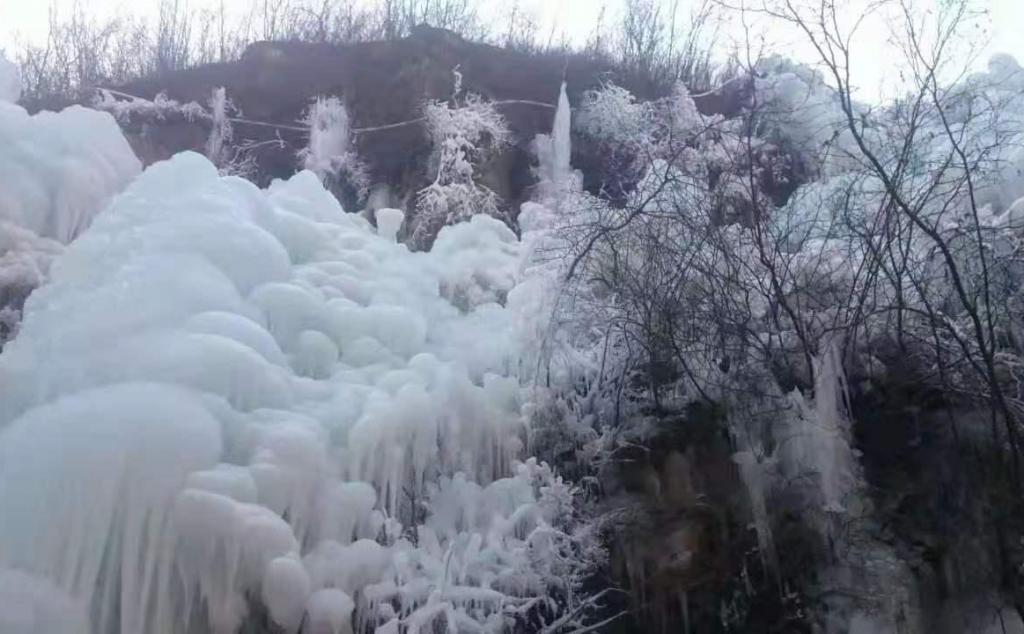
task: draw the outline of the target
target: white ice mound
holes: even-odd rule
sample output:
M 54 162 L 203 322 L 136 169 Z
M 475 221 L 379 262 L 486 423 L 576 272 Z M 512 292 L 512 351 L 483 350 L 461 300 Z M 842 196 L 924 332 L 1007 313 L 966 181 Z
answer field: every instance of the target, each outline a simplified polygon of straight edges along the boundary
M 75 106 L 56 113 L 46 111 L 30 116 L 20 107 L 5 102 L 0 96 L 0 221 L 8 221 L 21 226 L 40 236 L 67 243 L 81 233 L 100 210 L 140 172 L 141 165 L 110 114 Z
M 88 606 L 92 634 L 164 634 L 190 631 L 235 632 L 256 598 L 287 632 L 305 623 L 327 633 L 423 627 L 433 622 L 500 632 L 517 606 L 545 591 L 546 572 L 563 559 L 537 556 L 564 486 L 543 465 L 517 463 L 523 430 L 518 381 L 501 374 L 517 364 L 510 340 L 512 314 L 496 301 L 512 287 L 519 250 L 513 234 L 497 221 L 481 217 L 441 232 L 439 253 L 415 253 L 341 208 L 308 171 L 263 191 L 241 179 L 219 176 L 214 166 L 197 154 L 183 154 L 146 170 L 53 265 L 51 282 L 29 297 L 20 334 L 0 356 L 0 567 L 39 581 L 32 587 L 72 606 Z M 51 632 L 47 624 L 19 607 L 0 604 L 0 625 L 18 618 L 17 632 Z M 456 307 L 449 297 L 472 298 Z

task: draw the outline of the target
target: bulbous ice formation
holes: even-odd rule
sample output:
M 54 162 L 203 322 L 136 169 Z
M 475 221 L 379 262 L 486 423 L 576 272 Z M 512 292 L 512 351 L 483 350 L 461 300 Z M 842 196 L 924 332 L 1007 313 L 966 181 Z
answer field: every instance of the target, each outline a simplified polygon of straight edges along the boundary
M 511 312 L 497 303 L 515 286 L 520 252 L 514 233 L 488 216 L 442 230 L 432 252 L 414 253 L 393 240 L 394 218 L 377 232 L 360 216 L 348 215 L 309 171 L 262 191 L 242 179 L 219 176 L 214 166 L 197 154 L 183 154 L 147 169 L 69 248 L 53 268 L 51 281 L 28 298 L 21 332 L 0 357 L 0 509 L 0 571 L 14 569 L 69 605 L 89 605 L 91 634 L 168 634 L 186 631 L 186 622 L 204 624 L 211 632 L 234 632 L 246 618 L 248 597 L 261 597 L 270 615 L 285 631 L 296 631 L 305 618 L 311 631 L 339 634 L 390 623 L 423 624 L 457 615 L 460 622 L 501 623 L 503 601 L 538 592 L 529 532 L 546 521 L 535 492 L 564 486 L 535 462 L 512 469 L 524 434 L 517 379 L 502 375 L 516 363 Z M 34 615 L 19 633 L 82 634 L 75 626 L 55 631 Z M 0 604 L 0 621 L 27 618 Z
M 121 191 L 140 171 L 140 164 L 114 120 L 109 114 L 74 106 L 57 113 L 44 111 L 30 116 L 20 107 L 4 103 L 0 96 L 0 221 L 9 221 L 44 237 L 67 243 L 79 235 L 117 192 Z

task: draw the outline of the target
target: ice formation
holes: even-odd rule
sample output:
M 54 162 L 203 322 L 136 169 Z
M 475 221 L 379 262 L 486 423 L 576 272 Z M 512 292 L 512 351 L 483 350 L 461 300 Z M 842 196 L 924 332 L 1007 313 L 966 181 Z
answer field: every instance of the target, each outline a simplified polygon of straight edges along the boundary
M 347 214 L 308 170 L 262 191 L 243 179 L 220 175 L 205 158 L 187 152 L 150 168 L 129 186 L 53 266 L 51 281 L 28 298 L 21 332 L 0 357 L 0 509 L 0 596 L 10 575 L 26 578 L 48 602 L 87 607 L 92 633 L 160 634 L 186 631 L 188 623 L 203 624 L 212 632 L 233 632 L 247 615 L 247 597 L 259 597 L 284 631 L 344 632 L 428 628 L 432 623 L 496 632 L 507 625 L 510 608 L 544 592 L 551 557 L 540 570 L 534 553 L 547 545 L 562 485 L 543 464 L 517 462 L 524 434 L 519 382 L 507 372 L 518 365 L 513 336 L 518 312 L 498 303 L 516 286 L 521 247 L 508 227 L 485 215 L 442 231 L 432 252 L 415 253 L 393 240 L 401 216 L 381 212 L 377 232 L 360 216 Z M 19 634 L 81 634 L 80 625 L 59 626 L 2 605 L 0 619 L 17 619 Z
M 40 237 L 29 230 L 8 221 L 0 221 L 0 307 L 20 298 L 22 302 L 30 291 L 43 283 L 47 276 L 51 263 L 63 250 L 63 245 L 52 239 Z
M 0 103 L 0 219 L 19 225 L 42 237 L 51 238 L 63 243 L 71 241 L 87 227 L 94 217 L 140 170 L 140 164 L 114 120 L 109 114 L 74 106 L 57 113 L 45 111 L 31 116 L 17 105 Z
M 571 149 L 571 112 L 569 100 L 567 94 L 567 83 L 563 81 L 561 85 L 559 98 L 552 135 L 553 159 L 553 171 L 559 180 L 568 176 L 570 171 Z
M 535 150 L 537 154 L 539 163 L 539 174 L 542 187 L 556 188 L 567 183 L 572 176 L 571 161 L 571 134 L 572 118 L 570 105 L 567 94 L 566 82 L 562 81 L 558 104 L 555 115 L 553 128 L 551 135 L 538 135 L 535 141 Z
M 59 588 L 47 580 L 37 578 L 17 570 L 0 568 L 0 631 L 5 634 L 76 633 L 88 631 L 85 606 L 64 595 Z
M 0 57 L 0 344 L 11 335 L 18 321 L 21 305 L 28 293 L 46 280 L 51 262 L 62 252 L 62 246 L 80 234 L 118 191 L 140 172 L 140 165 L 117 125 L 109 115 L 75 106 L 58 113 L 44 112 L 30 116 L 21 107 L 4 101 L 16 99 L 20 90 L 16 67 Z
M 353 150 L 352 145 L 349 115 L 342 100 L 337 97 L 321 98 L 315 100 L 309 109 L 304 120 L 310 126 L 308 146 L 299 152 L 300 161 L 305 168 L 312 171 L 326 184 L 331 185 L 344 180 L 362 196 L 367 193 L 369 184 L 366 169 Z
M 6 59 L 2 52 L 0 52 L 0 102 L 8 102 L 13 103 L 19 101 L 21 94 L 21 88 L 20 71 L 16 64 Z
M 334 171 L 333 161 L 349 152 L 349 118 L 342 102 L 336 97 L 322 98 L 315 101 L 306 117 L 310 127 L 310 137 L 308 149 L 305 154 L 305 167 L 323 177 Z
M 214 89 L 209 103 L 211 114 L 211 130 L 205 148 L 206 156 L 216 165 L 222 165 L 227 159 L 227 144 L 231 141 L 233 134 L 232 126 L 227 113 L 233 106 L 228 98 L 224 86 Z
M 390 208 L 381 208 L 376 210 L 375 214 L 375 218 L 379 235 L 391 240 L 396 240 L 405 218 L 404 212 L 398 209 Z

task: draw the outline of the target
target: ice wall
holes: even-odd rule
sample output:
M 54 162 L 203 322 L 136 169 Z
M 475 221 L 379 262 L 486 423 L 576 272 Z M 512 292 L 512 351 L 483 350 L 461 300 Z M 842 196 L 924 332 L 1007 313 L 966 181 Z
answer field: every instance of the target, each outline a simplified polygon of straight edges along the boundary
M 567 93 L 566 81 L 561 84 L 559 99 L 552 134 L 552 174 L 554 182 L 562 182 L 571 176 L 571 111 Z
M 24 109 L 0 100 L 0 221 L 12 222 L 40 236 L 66 243 L 78 236 L 90 223 L 96 214 L 140 172 L 140 164 L 110 114 L 75 106 L 56 113 L 46 111 L 30 116 Z
M 572 114 L 565 81 L 561 87 L 551 135 L 542 134 L 537 136 L 534 142 L 534 147 L 538 160 L 539 198 L 543 200 L 557 197 L 559 193 L 572 187 L 577 180 L 571 167 L 571 142 Z
M 92 633 L 159 634 L 185 631 L 189 621 L 213 632 L 233 632 L 247 615 L 246 597 L 261 597 L 274 621 L 293 633 L 305 619 L 340 633 L 353 628 L 428 628 L 437 623 L 497 632 L 507 625 L 509 608 L 543 592 L 551 557 L 536 559 L 559 512 L 548 503 L 563 486 L 544 465 L 515 463 L 524 433 L 518 382 L 505 374 L 517 365 L 513 338 L 515 314 L 496 302 L 515 286 L 520 250 L 514 233 L 485 215 L 442 231 L 430 253 L 412 253 L 384 227 L 380 236 L 363 218 L 345 213 L 312 172 L 303 172 L 264 191 L 241 179 L 221 176 L 203 156 L 184 153 L 143 173 L 54 264 L 51 281 L 28 299 L 22 331 L 0 357 L 0 509 L 0 568 L 30 578 L 54 600 L 89 607 Z M 25 633 L 75 634 L 29 619 Z M 0 604 L 0 624 L 12 608 Z

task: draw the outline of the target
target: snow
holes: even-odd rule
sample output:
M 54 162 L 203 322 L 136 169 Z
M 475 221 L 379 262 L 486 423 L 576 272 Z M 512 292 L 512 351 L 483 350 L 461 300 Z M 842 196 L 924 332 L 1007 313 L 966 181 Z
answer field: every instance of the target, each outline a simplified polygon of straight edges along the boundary
M 212 120 L 213 116 L 201 105 L 194 101 L 183 104 L 170 98 L 164 93 L 158 93 L 152 101 L 145 99 L 113 92 L 105 89 L 99 89 L 91 106 L 97 110 L 108 112 L 119 121 L 128 121 L 134 116 L 161 120 L 174 116 L 179 116 L 188 121 L 201 120 Z
M 216 165 L 223 165 L 228 158 L 226 145 L 231 141 L 233 134 L 231 123 L 228 118 L 228 110 L 233 109 L 233 105 L 227 97 L 225 88 L 219 87 L 214 90 L 209 103 L 211 114 L 211 130 L 205 148 L 206 156 Z
M 523 249 L 508 227 L 483 215 L 440 231 L 435 252 L 413 252 L 393 239 L 400 214 L 381 213 L 383 230 L 345 212 L 308 170 L 262 191 L 241 178 L 219 175 L 214 165 L 198 154 L 186 153 L 147 169 L 50 266 L 51 280 L 28 297 L 20 335 L 0 354 L 0 508 L 0 568 L 38 579 L 38 600 L 90 606 L 91 631 L 158 634 L 182 631 L 185 618 L 214 632 L 234 632 L 247 616 L 247 597 L 258 596 L 284 631 L 296 631 L 303 618 L 317 631 L 336 632 L 401 622 L 411 630 L 435 612 L 482 631 L 499 631 L 507 624 L 501 608 L 543 593 L 552 565 L 530 555 L 562 516 L 547 507 L 568 489 L 545 465 L 518 462 L 526 432 L 519 383 L 508 371 L 518 366 L 517 313 L 502 304 L 516 285 Z M 4 602 L 0 614 L 28 632 L 51 632 L 46 615 L 29 616 Z M 82 114 L 83 122 L 110 122 L 108 115 Z

